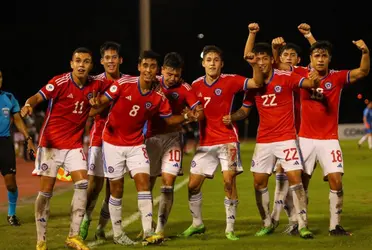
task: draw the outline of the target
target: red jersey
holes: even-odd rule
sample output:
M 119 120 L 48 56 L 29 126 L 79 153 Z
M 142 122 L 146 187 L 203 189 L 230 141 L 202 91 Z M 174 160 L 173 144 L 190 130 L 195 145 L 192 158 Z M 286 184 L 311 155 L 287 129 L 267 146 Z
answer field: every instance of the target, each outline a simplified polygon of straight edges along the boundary
M 113 101 L 103 133 L 103 139 L 104 141 L 117 146 L 135 146 L 143 144 L 144 140 L 144 136 L 142 132 L 145 124 L 147 120 L 151 119 L 154 115 L 158 115 L 163 118 L 172 116 L 172 111 L 169 102 L 162 92 L 159 85 L 156 89 L 143 94 L 141 91 L 139 83 L 139 77 L 132 77 L 131 76 L 121 78 L 113 83 L 109 89 L 104 93 L 108 98 Z
M 110 108 L 108 107 L 100 113 L 95 116 L 93 125 L 90 131 L 90 146 L 96 146 L 98 147 L 102 146 L 102 134 L 107 117 Z M 104 72 L 94 77 L 103 81 L 104 81 L 105 85 L 105 90 L 109 89 L 107 88 L 115 81 L 107 79 L 106 74 L 105 72 Z M 127 76 L 129 75 L 126 75 L 120 74 L 121 77 Z
M 345 84 L 350 83 L 350 70 L 344 70 L 338 71 L 330 69 L 329 74 L 322 78 L 319 87 L 315 89 L 301 89 L 301 124 L 299 136 L 307 138 L 327 140 L 325 139 L 338 139 L 338 122 L 340 98 L 342 89 Z M 296 69 L 295 72 L 299 70 Z
M 257 143 L 269 143 L 282 141 L 296 139 L 296 133 L 294 121 L 294 100 L 293 93 L 297 88 L 301 87 L 302 83 L 305 78 L 290 71 L 283 71 L 275 69 L 269 82 L 264 87 L 257 89 L 248 90 L 243 102 L 243 106 L 250 107 L 255 103 L 257 107 L 259 115 L 259 124 L 257 138 Z
M 164 83 L 163 76 L 159 80 L 161 89 L 169 101 L 172 111 L 173 115 L 180 115 L 186 105 L 191 109 L 200 103 L 194 91 L 190 85 L 186 83 L 178 84 L 174 86 L 168 88 Z M 161 117 L 157 116 L 153 116 L 151 120 L 150 120 L 148 124 L 148 128 L 146 136 L 148 138 L 157 134 L 163 134 L 169 132 L 169 128 L 166 123 Z
M 49 100 L 49 103 L 44 122 L 40 133 L 39 146 L 43 147 L 61 149 L 72 149 L 82 147 L 82 138 L 86 122 L 88 118 L 91 105 L 89 104 L 89 100 L 93 95 L 93 91 L 98 92 L 103 92 L 105 85 L 103 81 L 89 76 L 88 81 L 81 89 L 73 80 L 72 73 L 65 73 L 65 74 L 57 76 L 50 80 L 47 85 L 42 88 L 39 92 L 45 100 Z
M 200 146 L 208 146 L 233 142 L 239 142 L 238 132 L 236 124 L 230 125 L 225 125 L 222 121 L 223 116 L 230 114 L 232 107 L 235 94 L 248 88 L 248 78 L 237 75 L 229 74 L 221 74 L 219 78 L 209 86 L 205 80 L 205 76 L 199 78 L 193 82 L 192 86 L 197 95 L 198 98 L 204 109 L 205 119 L 199 122 L 200 140 Z

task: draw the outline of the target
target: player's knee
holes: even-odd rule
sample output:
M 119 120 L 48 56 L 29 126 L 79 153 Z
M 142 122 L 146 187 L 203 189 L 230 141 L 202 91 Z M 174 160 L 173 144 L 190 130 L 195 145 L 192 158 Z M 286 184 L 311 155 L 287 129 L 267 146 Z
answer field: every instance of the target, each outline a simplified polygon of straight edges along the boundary
M 168 174 L 167 175 L 163 175 L 162 180 L 164 186 L 174 186 L 175 180 L 176 180 L 176 176 Z
M 77 189 L 87 189 L 88 187 L 88 180 L 84 179 L 82 180 L 76 181 L 74 184 L 74 188 Z
M 225 192 L 231 193 L 232 191 L 233 185 L 232 180 L 224 180 L 224 188 Z
M 188 190 L 189 196 L 198 194 L 200 192 L 200 188 L 198 187 L 191 187 L 189 186 Z
M 17 191 L 17 187 L 16 183 L 12 184 L 14 183 L 10 184 L 6 184 L 6 187 L 8 191 L 13 193 Z
M 264 182 L 259 180 L 255 181 L 257 180 L 254 181 L 254 186 L 255 190 L 259 190 L 263 189 L 267 187 L 267 184 Z

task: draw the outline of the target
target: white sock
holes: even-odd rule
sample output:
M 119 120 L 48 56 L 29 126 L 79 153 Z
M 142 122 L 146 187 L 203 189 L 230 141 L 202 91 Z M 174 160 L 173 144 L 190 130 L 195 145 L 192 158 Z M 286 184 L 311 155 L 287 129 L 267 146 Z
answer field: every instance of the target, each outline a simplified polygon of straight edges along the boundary
M 284 204 L 285 199 L 289 188 L 288 179 L 285 173 L 277 173 L 276 176 L 276 183 L 274 201 L 273 210 L 271 216 L 272 220 L 279 221 L 281 211 L 282 211 Z
M 238 200 L 234 200 L 230 199 L 227 197 L 225 197 L 224 202 L 226 214 L 226 228 L 225 232 L 233 232 L 234 230 L 234 226 L 236 218 L 236 211 L 238 203 L 239 203 Z
M 147 236 L 151 231 L 152 233 L 152 217 L 153 213 L 152 200 L 152 196 L 150 191 L 140 191 L 142 192 L 138 192 L 138 208 L 141 215 L 142 226 L 143 228 L 144 236 Z
M 363 136 L 358 142 L 359 146 L 360 145 L 368 138 L 368 134 L 367 134 Z
M 107 224 L 110 218 L 110 215 L 109 206 L 105 199 L 104 198 L 102 205 L 100 213 L 99 224 L 98 222 L 97 230 L 103 230 Z
M 338 191 L 332 190 L 331 189 L 329 195 L 330 215 L 330 228 L 328 229 L 333 230 L 338 225 L 340 225 L 341 214 L 343 206 L 343 190 Z
M 88 180 L 81 180 L 74 183 L 74 192 L 71 204 L 71 220 L 69 236 L 71 237 L 79 234 L 80 226 L 81 223 L 83 218 L 86 211 L 87 198 L 87 194 Z
M 159 232 L 163 232 L 171 210 L 173 203 L 173 199 L 174 195 L 173 188 L 172 186 L 162 186 L 161 189 L 161 196 L 159 204 L 158 216 L 158 220 L 157 227 L 155 232 L 157 233 Z
M 203 224 L 202 217 L 202 213 L 201 209 L 202 205 L 202 193 L 200 192 L 197 194 L 189 195 L 189 205 L 190 211 L 192 215 L 193 219 L 193 221 L 192 225 L 195 227 L 197 227 Z
M 266 187 L 267 188 L 256 190 L 255 191 L 256 203 L 262 220 L 263 222 L 264 227 L 268 227 L 272 225 L 271 217 L 269 209 L 270 204 L 270 200 L 268 188 Z
M 369 135 L 368 140 L 369 149 L 372 149 L 372 136 L 370 136 Z
M 290 186 L 290 190 L 292 191 L 294 207 L 297 214 L 297 219 L 299 227 L 299 230 L 305 227 L 307 227 L 307 203 L 306 194 L 302 183 L 298 184 L 297 184 Z
M 47 223 L 49 217 L 50 211 L 50 200 L 52 196 L 52 193 L 43 192 L 39 192 L 35 202 L 35 218 L 37 234 L 37 241 L 46 241 Z
M 122 229 L 121 225 L 122 221 L 122 198 L 116 198 L 111 195 L 110 194 L 109 203 L 109 209 L 110 217 L 112 224 L 112 228 L 114 236 L 115 237 L 117 237 L 121 235 L 122 233 Z
M 293 196 L 292 192 L 289 188 L 288 191 L 285 201 L 284 209 L 287 215 L 288 219 L 290 225 L 297 224 L 297 214 L 295 208 L 294 209 Z

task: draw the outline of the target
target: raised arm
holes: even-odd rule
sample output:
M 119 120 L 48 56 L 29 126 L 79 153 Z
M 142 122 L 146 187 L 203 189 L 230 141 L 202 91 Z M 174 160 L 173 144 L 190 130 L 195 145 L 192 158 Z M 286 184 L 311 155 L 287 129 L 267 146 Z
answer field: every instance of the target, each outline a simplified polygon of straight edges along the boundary
M 254 46 L 256 35 L 260 28 L 259 27 L 258 23 L 250 23 L 248 26 L 249 34 L 246 43 L 244 51 L 244 58 L 246 61 L 250 51 L 251 53 Z
M 314 44 L 316 41 L 316 40 L 312 34 L 311 32 L 311 28 L 309 24 L 305 23 L 301 23 L 298 27 L 298 29 L 303 36 L 307 39 L 310 45 Z
M 280 56 L 279 52 L 280 48 L 286 44 L 283 37 L 277 37 L 272 40 L 272 51 L 275 63 L 278 64 L 280 63 Z
M 350 73 L 350 83 L 354 83 L 359 80 L 365 77 L 369 74 L 370 68 L 370 59 L 369 50 L 367 46 L 363 40 L 357 40 L 359 41 L 354 41 L 352 42 L 356 45 L 358 49 L 362 51 L 362 54 L 359 68 L 351 70 Z
M 275 63 L 274 67 L 281 70 L 291 70 L 291 66 L 290 65 L 286 63 L 282 63 L 280 60 L 279 49 L 286 44 L 283 37 L 277 37 L 272 40 L 272 50 Z
M 263 86 L 264 84 L 264 78 L 262 70 L 259 67 L 257 63 L 257 59 L 254 54 L 255 53 L 249 52 L 246 57 L 247 63 L 248 61 L 253 70 L 253 77 L 248 80 L 248 89 L 253 88 L 259 88 Z
M 42 95 L 39 92 L 37 93 L 26 100 L 25 105 L 22 107 L 21 112 L 21 116 L 24 117 L 28 115 L 31 115 L 33 111 L 33 108 L 43 101 L 44 101 L 44 99 Z

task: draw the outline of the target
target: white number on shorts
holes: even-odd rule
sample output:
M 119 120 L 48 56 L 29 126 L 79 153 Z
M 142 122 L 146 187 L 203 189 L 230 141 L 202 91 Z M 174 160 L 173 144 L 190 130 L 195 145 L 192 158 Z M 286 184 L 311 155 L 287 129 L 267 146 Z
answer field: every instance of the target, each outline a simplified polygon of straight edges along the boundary
M 211 99 L 211 97 L 204 97 L 205 105 L 204 103 L 204 108 L 206 108 L 206 107 L 209 103 Z
M 323 94 L 323 89 L 321 88 L 317 88 L 315 89 L 313 88 L 311 89 L 312 91 L 311 99 L 315 99 L 319 100 L 323 99 L 324 95 Z
M 138 111 L 140 108 L 138 105 L 133 105 L 133 106 L 129 113 L 130 116 L 135 117 L 137 115 Z
M 263 106 L 268 106 L 266 107 L 273 106 L 277 106 L 277 103 L 275 102 L 276 96 L 275 94 L 271 94 L 267 95 L 262 95 L 261 98 L 264 99 L 263 104 Z
M 286 154 L 285 161 L 296 160 L 300 159 L 297 156 L 297 148 L 289 148 L 291 149 L 286 149 L 282 151 Z
M 75 113 L 81 114 L 82 112 L 84 101 L 81 101 L 80 104 L 78 100 L 75 104 L 75 108 L 73 112 L 73 113 L 77 114 Z
M 342 162 L 342 155 L 341 150 L 332 150 L 331 155 L 332 153 L 333 158 L 332 162 Z
M 169 152 L 170 158 L 169 156 L 169 161 L 175 161 L 179 162 L 181 157 L 181 153 L 179 149 L 178 151 L 177 149 L 175 150 L 170 150 Z

